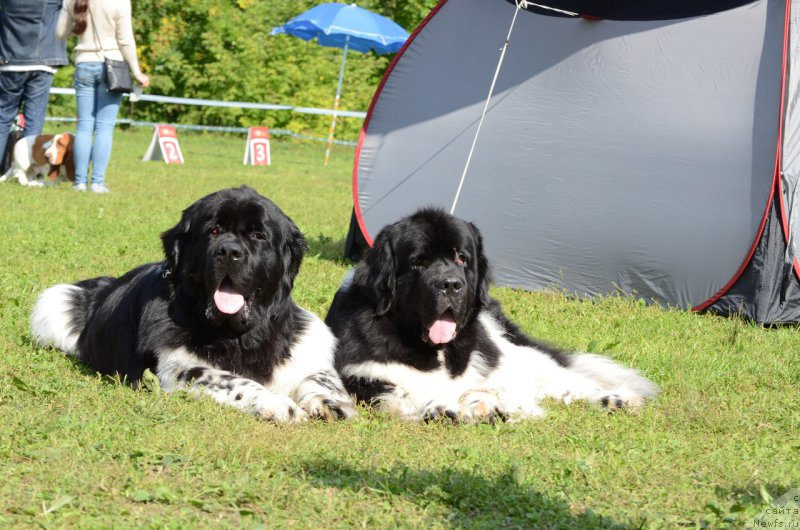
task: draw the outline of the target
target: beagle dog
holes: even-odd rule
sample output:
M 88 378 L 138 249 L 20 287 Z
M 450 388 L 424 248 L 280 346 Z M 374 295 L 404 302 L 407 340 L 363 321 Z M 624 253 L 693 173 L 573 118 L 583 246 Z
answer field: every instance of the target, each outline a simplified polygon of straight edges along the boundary
M 42 186 L 46 183 L 56 183 L 62 167 L 68 180 L 73 181 L 75 169 L 73 156 L 74 136 L 66 131 L 53 135 L 44 135 L 28 136 L 21 139 L 14 146 L 12 162 L 10 167 L 6 173 L 0 177 L 0 183 L 10 178 L 16 178 L 22 186 Z M 40 175 L 43 179 L 39 179 Z

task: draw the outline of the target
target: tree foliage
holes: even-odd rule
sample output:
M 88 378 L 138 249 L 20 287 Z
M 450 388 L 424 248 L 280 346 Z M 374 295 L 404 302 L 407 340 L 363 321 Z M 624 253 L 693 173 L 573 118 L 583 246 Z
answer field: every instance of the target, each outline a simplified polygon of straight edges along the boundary
M 152 77 L 149 93 L 181 97 L 282 104 L 307 107 L 332 108 L 343 50 L 327 48 L 286 35 L 268 36 L 272 28 L 322 2 L 297 0 L 132 0 L 138 51 L 143 70 Z M 320 136 L 327 132 L 331 117 L 288 112 L 146 103 L 142 102 L 124 108 L 123 113 L 136 119 L 181 123 L 234 126 L 267 125 Z M 348 58 L 340 105 L 341 110 L 366 110 L 377 86 L 392 57 L 350 52 Z M 361 0 L 358 5 L 389 17 L 411 32 L 435 4 L 437 0 Z M 354 139 L 361 125 L 361 120 L 344 118 L 337 126 L 337 136 Z M 72 68 L 66 68 L 56 77 L 55 86 L 71 86 Z M 71 103 L 59 100 L 54 107 L 68 113 Z

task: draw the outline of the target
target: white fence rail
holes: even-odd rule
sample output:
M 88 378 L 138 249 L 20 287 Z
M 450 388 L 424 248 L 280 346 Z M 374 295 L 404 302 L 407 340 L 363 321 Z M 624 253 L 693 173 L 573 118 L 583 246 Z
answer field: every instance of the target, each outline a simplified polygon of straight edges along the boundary
M 142 94 L 138 97 L 138 101 L 142 101 L 188 105 L 252 109 L 267 110 L 285 110 L 299 113 L 323 115 L 332 115 L 335 111 L 331 109 L 300 107 L 287 105 L 260 103 L 231 101 L 225 101 L 191 98 L 176 97 L 146 94 Z M 346 111 L 338 110 L 336 116 L 362 118 L 366 118 L 366 112 L 358 111 Z M 54 87 L 49 91 L 53 94 L 66 95 L 74 95 L 76 91 L 72 88 L 64 88 Z
M 333 109 L 314 108 L 275 104 L 216 100 L 176 97 L 146 94 L 140 94 L 137 101 L 188 105 L 250 109 L 287 111 L 307 114 L 326 115 L 333 115 Z M 248 129 L 243 127 L 210 126 L 186 124 L 172 124 L 178 129 L 202 131 L 208 131 L 246 133 Z M 320 141 L 327 141 L 327 138 L 322 138 L 299 134 L 285 129 L 270 129 L 270 134 L 289 136 L 301 139 Z M 336 116 L 358 118 L 362 119 L 366 117 L 366 112 L 356 111 L 344 111 L 338 110 Z M 119 119 L 117 123 L 135 126 L 156 126 L 154 122 Z M 75 95 L 74 88 L 51 87 L 50 93 L 60 95 Z M 76 118 L 56 117 L 47 117 L 46 121 L 67 122 L 75 122 Z M 355 146 L 356 142 L 341 140 L 334 140 L 335 144 Z

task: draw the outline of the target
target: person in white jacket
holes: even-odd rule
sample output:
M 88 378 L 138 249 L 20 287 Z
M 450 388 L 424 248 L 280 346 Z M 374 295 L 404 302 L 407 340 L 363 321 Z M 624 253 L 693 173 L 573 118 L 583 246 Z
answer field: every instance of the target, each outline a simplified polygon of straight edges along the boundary
M 59 37 L 66 38 L 71 34 L 78 35 L 78 41 L 73 51 L 76 66 L 74 80 L 76 92 L 78 121 L 74 147 L 75 177 L 74 190 L 86 192 L 89 181 L 89 169 L 90 161 L 92 167 L 90 192 L 105 193 L 109 191 L 105 183 L 105 174 L 110 158 L 113 140 L 113 132 L 122 94 L 109 92 L 104 73 L 103 62 L 105 58 L 127 61 L 134 79 L 145 89 L 150 85 L 149 77 L 140 70 L 132 28 L 130 0 L 65 0 L 56 30 Z

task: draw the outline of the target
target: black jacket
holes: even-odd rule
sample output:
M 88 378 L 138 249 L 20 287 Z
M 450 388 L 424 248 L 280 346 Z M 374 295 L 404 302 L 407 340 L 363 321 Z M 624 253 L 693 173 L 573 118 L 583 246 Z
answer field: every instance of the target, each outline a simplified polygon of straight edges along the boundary
M 37 65 L 60 66 L 68 64 L 65 40 L 57 39 L 55 29 L 63 0 L 0 0 L 0 65 Z

